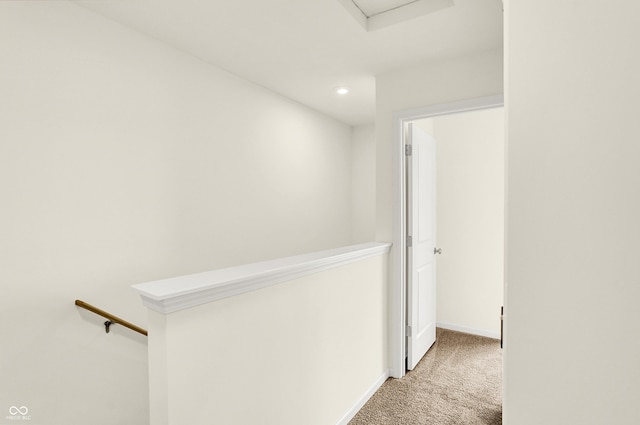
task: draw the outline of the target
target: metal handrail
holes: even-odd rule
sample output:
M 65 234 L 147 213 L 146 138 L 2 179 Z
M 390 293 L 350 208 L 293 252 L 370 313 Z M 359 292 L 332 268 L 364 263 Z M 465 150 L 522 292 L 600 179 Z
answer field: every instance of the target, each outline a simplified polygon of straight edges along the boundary
M 83 308 L 108 319 L 104 324 L 105 326 L 105 330 L 108 334 L 109 329 L 112 324 L 119 324 L 144 335 L 148 337 L 148 332 L 144 329 L 127 321 L 109 313 L 96 307 L 81 300 L 75 300 L 75 305 L 79 307 Z

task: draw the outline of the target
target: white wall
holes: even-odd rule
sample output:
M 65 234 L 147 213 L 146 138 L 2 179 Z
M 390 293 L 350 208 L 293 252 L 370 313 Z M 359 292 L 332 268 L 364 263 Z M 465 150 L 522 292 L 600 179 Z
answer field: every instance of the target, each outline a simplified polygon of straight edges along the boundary
M 134 283 L 348 244 L 351 238 L 350 165 L 350 128 L 66 2 L 0 2 L 0 195 L 0 256 L 2 361 L 0 367 L 0 424 L 11 405 L 28 406 L 33 423 L 96 424 L 142 424 L 148 421 L 146 339 L 116 325 L 105 335 L 101 317 L 79 310 L 72 303 L 77 297 L 144 326 L 147 319 L 143 307 L 128 286 Z
M 440 116 L 416 121 L 416 125 L 422 127 L 437 140 L 437 223 L 436 227 L 437 245 L 443 252 L 437 259 L 437 320 L 438 326 L 500 338 L 500 308 L 503 304 L 504 282 L 504 233 L 505 159 L 504 108 L 484 110 Z
M 503 70 L 502 51 L 492 51 L 476 55 L 428 64 L 377 76 L 376 81 L 377 106 L 376 121 L 376 235 L 377 241 L 393 241 L 393 223 L 392 219 L 393 203 L 393 117 L 395 113 L 412 109 L 501 94 L 503 90 Z M 393 344 L 390 348 L 390 360 L 392 367 L 392 376 L 400 376 L 405 354 Z M 395 340 L 405 325 L 403 318 L 397 315 L 391 318 L 389 325 L 389 336 Z M 391 281 L 389 298 L 392 307 L 402 301 L 394 291 L 396 282 Z M 395 250 L 392 246 L 392 257 Z
M 331 425 L 344 422 L 357 413 L 353 408 L 371 388 L 381 385 L 387 377 L 386 338 L 386 283 L 388 255 L 382 254 L 300 278 L 166 315 L 151 311 L 150 354 L 166 352 L 166 358 L 149 358 L 153 363 L 151 375 L 158 378 L 152 389 L 152 404 L 166 409 L 166 416 L 153 417 L 152 425 L 170 424 L 299 425 Z
M 376 206 L 375 202 L 376 182 L 376 157 L 375 128 L 373 124 L 354 127 L 352 133 L 352 176 L 351 180 L 352 186 L 352 243 L 366 242 L 375 240 L 376 225 L 375 218 Z
M 604 424 L 630 425 L 640 423 L 640 366 L 640 307 L 640 197 L 640 128 L 637 123 L 637 100 L 640 96 L 640 58 L 633 46 L 640 36 L 640 3 L 627 1 L 572 1 L 531 0 L 507 2 L 506 95 L 508 129 L 507 266 L 505 387 L 504 410 L 507 425 L 550 424 Z

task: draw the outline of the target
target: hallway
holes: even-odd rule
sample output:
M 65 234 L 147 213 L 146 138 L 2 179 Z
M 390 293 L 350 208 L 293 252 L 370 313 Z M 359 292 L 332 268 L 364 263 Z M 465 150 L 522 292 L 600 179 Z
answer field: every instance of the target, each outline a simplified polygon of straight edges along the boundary
M 401 379 L 389 379 L 383 385 L 354 418 L 349 425 L 396 425 L 400 424 L 413 425 L 500 425 L 502 421 L 502 354 L 498 340 L 451 331 L 437 328 L 437 341 L 414 370 Z

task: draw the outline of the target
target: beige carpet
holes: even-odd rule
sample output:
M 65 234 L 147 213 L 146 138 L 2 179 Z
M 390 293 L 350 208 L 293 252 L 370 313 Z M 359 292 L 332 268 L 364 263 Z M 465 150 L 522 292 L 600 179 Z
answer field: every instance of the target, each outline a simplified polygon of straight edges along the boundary
M 348 425 L 423 425 L 498 425 L 502 423 L 501 405 L 502 355 L 499 341 L 452 331 L 437 329 L 437 341 L 413 371 L 401 379 L 388 379 Z

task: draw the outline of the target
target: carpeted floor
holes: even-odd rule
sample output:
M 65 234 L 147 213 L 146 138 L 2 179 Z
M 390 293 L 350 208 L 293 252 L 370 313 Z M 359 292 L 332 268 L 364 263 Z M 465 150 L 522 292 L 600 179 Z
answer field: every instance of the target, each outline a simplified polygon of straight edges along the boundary
M 491 339 L 437 328 L 437 341 L 414 370 L 401 379 L 388 379 L 348 425 L 500 425 L 502 421 L 501 395 L 502 375 L 502 355 L 499 341 Z

